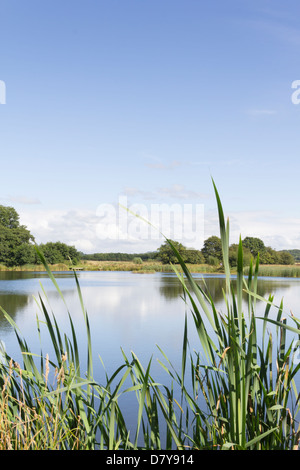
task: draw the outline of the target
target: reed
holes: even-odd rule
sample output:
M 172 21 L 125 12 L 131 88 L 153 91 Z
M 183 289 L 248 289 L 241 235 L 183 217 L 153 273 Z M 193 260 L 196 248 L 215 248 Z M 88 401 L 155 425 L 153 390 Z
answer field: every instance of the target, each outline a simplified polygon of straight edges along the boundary
M 178 274 L 185 293 L 191 304 L 191 309 L 201 346 L 195 356 L 190 355 L 190 364 L 192 368 L 192 395 L 188 390 L 182 374 L 179 382 L 187 407 L 186 412 L 192 410 L 193 420 L 193 430 L 189 435 L 190 445 L 197 448 L 246 449 L 287 449 L 298 448 L 300 434 L 297 420 L 299 407 L 295 378 L 300 366 L 293 358 L 293 341 L 288 345 L 286 331 L 290 330 L 299 335 L 299 321 L 292 317 L 297 328 L 287 326 L 287 320 L 283 316 L 283 306 L 276 307 L 273 303 L 273 298 L 261 299 L 257 294 L 259 260 L 249 268 L 248 279 L 243 276 L 243 249 L 241 239 L 239 244 L 237 275 L 235 291 L 232 283 L 228 258 L 229 242 L 229 221 L 225 222 L 222 206 L 217 190 L 214 184 L 218 208 L 223 255 L 223 263 L 226 276 L 226 287 L 224 293 L 225 313 L 218 312 L 210 295 L 206 293 L 197 285 L 181 259 L 179 253 L 176 253 L 185 274 L 186 280 Z M 266 302 L 264 318 L 256 318 L 256 302 L 258 298 Z M 277 342 L 266 326 L 268 322 L 276 325 Z M 271 307 L 277 308 L 277 321 L 271 320 L 269 315 Z M 204 399 L 206 410 L 199 407 L 199 393 Z M 244 311 L 243 296 L 247 293 L 247 311 Z M 259 321 L 262 329 L 262 336 L 260 344 L 258 338 Z M 187 357 L 187 332 L 184 344 L 184 357 Z
M 18 364 L 5 350 L 0 365 L 0 449 L 31 449 L 80 450 L 187 449 L 290 450 L 298 447 L 300 436 L 298 422 L 299 407 L 297 386 L 295 380 L 300 367 L 295 359 L 292 341 L 287 339 L 289 330 L 296 339 L 300 339 L 300 319 L 289 317 L 293 326 L 289 325 L 282 306 L 275 307 L 272 297 L 261 299 L 256 292 L 259 279 L 259 260 L 250 265 L 246 278 L 243 269 L 243 248 L 240 240 L 236 278 L 232 283 L 228 258 L 229 242 L 229 222 L 225 220 L 219 195 L 214 184 L 219 217 L 226 285 L 223 293 L 225 312 L 218 312 L 211 295 L 200 287 L 170 240 L 168 241 L 177 258 L 179 267 L 172 266 L 181 283 L 186 313 L 183 328 L 181 370 L 175 370 L 171 361 L 159 347 L 160 363 L 166 374 L 165 384 L 157 383 L 151 372 L 152 357 L 144 366 L 132 351 L 130 358 L 122 351 L 123 361 L 110 377 L 105 371 L 103 382 L 99 383 L 94 379 L 91 329 L 75 270 L 74 275 L 86 336 L 86 364 L 82 363 L 74 324 L 67 306 L 70 329 L 69 335 L 61 331 L 54 314 L 49 309 L 44 289 L 37 300 L 40 310 L 37 320 L 37 329 L 40 335 L 42 321 L 51 340 L 52 352 L 44 352 L 41 339 L 41 352 L 32 353 L 13 319 L 1 308 L 3 314 L 14 329 L 23 359 L 23 365 Z M 136 404 L 136 421 L 134 429 L 128 427 L 122 405 L 122 398 L 129 395 Z M 197 350 L 190 348 L 187 315 L 191 315 L 199 340 Z M 54 277 L 42 254 L 37 250 L 38 256 L 64 303 L 64 298 Z M 257 299 L 265 301 L 265 314 L 259 319 L 256 312 Z M 269 314 L 276 308 L 276 319 Z

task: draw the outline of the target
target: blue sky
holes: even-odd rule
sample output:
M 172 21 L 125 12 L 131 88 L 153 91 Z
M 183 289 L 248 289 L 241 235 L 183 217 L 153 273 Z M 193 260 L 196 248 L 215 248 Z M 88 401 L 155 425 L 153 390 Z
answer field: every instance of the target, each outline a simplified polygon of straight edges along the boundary
M 190 243 L 200 249 L 204 238 L 218 233 L 217 212 L 211 177 L 216 181 L 226 215 L 231 221 L 231 241 L 236 242 L 239 236 L 258 236 L 275 249 L 300 248 L 299 175 L 299 153 L 300 105 L 292 103 L 292 83 L 300 78 L 299 55 L 300 45 L 299 2 L 291 0 L 209 0 L 71 0 L 12 0 L 1 3 L 0 56 L 0 79 L 5 85 L 5 104 L 0 104 L 0 139 L 1 173 L 0 204 L 14 206 L 19 213 L 21 221 L 30 228 L 38 243 L 58 240 L 73 244 L 84 252 L 118 251 L 141 252 L 157 248 L 160 243 L 152 237 L 101 237 L 101 227 L 117 222 L 101 216 L 99 208 L 111 204 L 119 215 L 118 203 L 121 197 L 126 198 L 130 209 L 135 203 L 150 210 L 152 204 L 203 206 L 203 232 Z

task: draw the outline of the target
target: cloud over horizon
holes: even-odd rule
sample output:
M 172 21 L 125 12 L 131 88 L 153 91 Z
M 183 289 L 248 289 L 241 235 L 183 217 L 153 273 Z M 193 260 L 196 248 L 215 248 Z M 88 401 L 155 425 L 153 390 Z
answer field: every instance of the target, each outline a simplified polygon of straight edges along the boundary
M 148 224 L 131 215 L 124 219 L 126 211 L 123 211 L 116 205 L 107 205 L 108 209 L 91 211 L 75 210 L 70 211 L 58 210 L 37 210 L 25 211 L 20 218 L 22 224 L 26 225 L 35 237 L 38 244 L 50 241 L 59 241 L 75 246 L 78 250 L 86 253 L 105 252 L 127 252 L 132 253 L 154 251 L 164 242 L 164 238 L 160 235 L 156 229 L 150 229 Z M 230 243 L 238 243 L 239 237 L 251 236 L 261 238 L 265 245 L 277 250 L 288 249 L 300 249 L 300 218 L 285 217 L 281 214 L 277 214 L 271 211 L 260 211 L 256 212 L 247 211 L 243 212 L 233 212 L 229 214 L 230 230 Z M 164 234 L 180 241 L 187 246 L 202 249 L 203 241 L 213 234 L 219 236 L 219 228 L 218 215 L 216 211 L 206 210 L 203 205 L 203 212 L 197 212 L 199 219 L 196 224 L 194 208 L 184 214 L 180 210 L 182 204 L 165 205 L 157 206 L 167 212 L 161 212 L 159 220 L 154 213 L 153 223 L 155 227 L 159 228 L 163 227 Z M 141 210 L 140 214 L 150 221 L 151 215 L 150 206 L 132 204 L 129 208 Z M 181 213 L 172 212 L 170 219 L 170 209 L 177 209 Z M 180 221 L 184 222 L 180 227 Z

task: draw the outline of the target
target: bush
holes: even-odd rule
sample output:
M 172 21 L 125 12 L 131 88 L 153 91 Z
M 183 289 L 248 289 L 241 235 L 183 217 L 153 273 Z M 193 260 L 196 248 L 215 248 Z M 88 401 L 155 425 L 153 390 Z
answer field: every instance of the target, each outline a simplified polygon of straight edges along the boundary
M 207 264 L 209 264 L 211 266 L 219 266 L 220 264 L 220 260 L 218 258 L 211 255 L 209 255 L 207 259 Z

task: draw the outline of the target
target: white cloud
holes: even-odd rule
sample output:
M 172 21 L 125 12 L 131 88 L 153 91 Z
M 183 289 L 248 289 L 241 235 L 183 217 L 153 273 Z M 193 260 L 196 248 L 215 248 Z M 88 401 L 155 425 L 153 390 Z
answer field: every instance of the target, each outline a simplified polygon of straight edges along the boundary
M 155 192 L 151 191 L 146 191 L 138 188 L 132 187 L 125 187 L 123 191 L 125 195 L 126 195 L 130 197 L 136 197 L 141 198 L 147 200 L 156 199 L 157 196 Z
M 69 242 L 71 246 L 75 246 L 77 250 L 78 250 L 85 253 L 89 253 L 93 252 L 95 247 L 91 240 L 85 239 L 78 239 L 74 241 L 70 240 L 72 241 Z
M 166 198 L 175 199 L 179 201 L 184 200 L 193 200 L 195 199 L 200 202 L 204 199 L 210 198 L 211 195 L 187 189 L 184 185 L 180 184 L 174 184 L 168 187 L 160 187 L 155 190 L 151 191 L 146 191 L 139 188 L 133 187 L 126 187 L 123 192 L 127 196 L 134 198 L 136 197 L 141 198 L 144 200 L 166 200 Z
M 7 204 L 15 204 L 32 205 L 41 204 L 41 201 L 37 198 L 33 197 L 29 197 L 21 195 L 17 196 L 9 196 L 0 198 L 0 200 L 6 203 Z
M 231 214 L 230 218 L 231 234 L 232 242 L 237 242 L 241 233 L 242 238 L 248 236 L 252 236 L 260 238 L 263 240 L 266 246 L 270 246 L 277 250 L 285 249 L 300 248 L 300 218 L 285 217 L 280 213 L 276 213 L 269 211 L 262 211 L 260 212 L 240 212 Z
M 269 116 L 277 114 L 277 111 L 272 109 L 249 109 L 251 110 L 247 110 L 246 113 L 253 116 L 261 116 L 266 115 L 264 116 Z
M 251 25 L 257 30 L 271 36 L 281 42 L 293 45 L 298 46 L 300 45 L 299 29 L 290 24 L 290 22 L 285 19 L 286 23 L 284 25 L 283 19 L 283 15 L 285 11 L 284 9 L 279 16 L 278 11 L 276 14 L 279 19 L 278 21 L 271 18 L 262 19 L 254 20 L 246 20 Z M 275 13 L 274 9 L 272 13 Z M 286 19 L 289 20 L 289 18 Z
M 168 163 L 165 163 L 159 159 L 153 158 L 151 159 L 155 161 L 151 163 L 147 163 L 146 166 L 149 168 L 163 170 L 171 170 L 178 167 L 182 165 L 182 163 L 176 160 L 174 160 Z
M 199 192 L 186 189 L 184 185 L 178 184 L 174 184 L 170 187 L 167 187 L 159 188 L 158 191 L 159 194 L 165 197 L 169 197 L 169 198 L 181 200 L 194 199 L 201 200 L 208 197 L 208 195 L 203 193 L 199 193 Z
M 95 212 L 87 211 L 40 210 L 27 212 L 25 210 L 20 217 L 22 224 L 26 225 L 34 236 L 37 243 L 45 243 L 51 241 L 55 242 L 59 241 L 76 246 L 80 250 L 84 247 L 93 249 L 95 237 L 95 226 L 98 220 Z
M 21 213 L 21 223 L 27 226 L 36 239 L 36 243 L 44 243 L 50 241 L 59 241 L 75 246 L 78 250 L 86 253 L 103 252 L 121 252 L 138 253 L 156 250 L 164 241 L 160 231 L 166 236 L 180 241 L 187 246 L 201 249 L 205 239 L 212 235 L 219 235 L 219 224 L 217 211 L 207 211 L 203 205 L 204 212 L 196 214 L 194 205 L 188 205 L 191 212 L 183 212 L 184 219 L 180 213 L 174 212 L 170 215 L 175 206 L 184 208 L 185 204 L 158 204 L 160 211 L 160 219 L 155 218 L 151 212 L 152 205 L 134 204 L 127 206 L 132 211 L 140 214 L 153 223 L 155 229 L 145 222 L 140 220 L 117 205 L 108 205 L 112 210 L 106 214 L 95 211 L 34 210 Z M 300 248 L 300 218 L 285 218 L 283 214 L 269 211 L 249 212 L 233 212 L 229 214 L 230 224 L 230 243 L 237 243 L 241 234 L 242 239 L 248 236 L 260 237 L 265 244 L 277 250 L 284 249 Z

